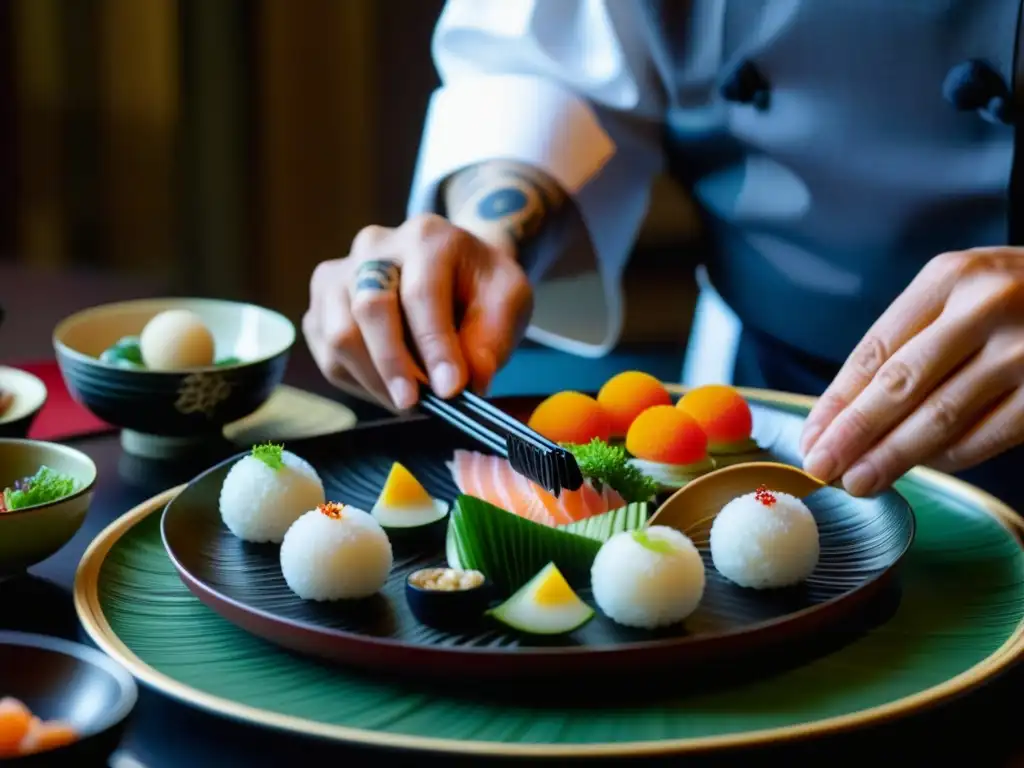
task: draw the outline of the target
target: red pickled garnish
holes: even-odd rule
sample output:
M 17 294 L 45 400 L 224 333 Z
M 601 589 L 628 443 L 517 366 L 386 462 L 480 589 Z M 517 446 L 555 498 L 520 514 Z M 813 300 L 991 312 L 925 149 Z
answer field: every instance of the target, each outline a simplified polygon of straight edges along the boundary
M 757 501 L 767 507 L 773 506 L 777 500 L 774 494 L 768 490 L 766 486 L 762 485 L 756 489 L 754 496 Z
M 318 506 L 317 509 L 326 516 L 332 519 L 341 519 L 343 516 L 344 505 L 336 502 L 327 502 Z

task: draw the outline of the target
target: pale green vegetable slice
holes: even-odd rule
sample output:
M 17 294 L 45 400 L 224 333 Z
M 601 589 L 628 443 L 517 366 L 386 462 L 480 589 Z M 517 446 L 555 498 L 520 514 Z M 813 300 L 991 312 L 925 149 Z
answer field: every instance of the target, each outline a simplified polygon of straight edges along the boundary
M 559 529 L 597 540 L 603 543 L 620 532 L 640 529 L 645 525 L 649 516 L 649 507 L 647 503 L 631 503 L 631 504 L 591 517 L 559 527 Z
M 555 564 L 552 561 L 502 604 L 487 613 L 507 626 L 522 632 L 540 635 L 557 635 L 569 633 L 581 627 L 594 617 L 595 611 L 578 597 Z

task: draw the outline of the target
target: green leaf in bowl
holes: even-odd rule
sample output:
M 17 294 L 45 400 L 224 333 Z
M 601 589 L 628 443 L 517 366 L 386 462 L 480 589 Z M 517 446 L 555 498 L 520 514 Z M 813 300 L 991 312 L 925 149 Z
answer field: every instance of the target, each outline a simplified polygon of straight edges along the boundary
M 100 360 L 121 367 L 133 369 L 141 369 L 145 367 L 141 352 L 140 342 L 138 336 L 125 336 L 120 339 L 100 355 Z

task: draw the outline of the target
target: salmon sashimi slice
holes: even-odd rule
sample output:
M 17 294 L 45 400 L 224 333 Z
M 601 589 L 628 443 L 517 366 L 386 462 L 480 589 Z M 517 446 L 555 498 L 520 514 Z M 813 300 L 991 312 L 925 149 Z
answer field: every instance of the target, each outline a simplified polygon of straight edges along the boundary
M 558 497 L 514 471 L 506 459 L 471 451 L 457 450 L 449 467 L 460 492 L 480 499 L 532 521 L 549 526 L 564 525 L 626 505 L 625 500 L 612 488 L 604 486 L 599 492 L 588 479 L 577 491 L 563 490 Z

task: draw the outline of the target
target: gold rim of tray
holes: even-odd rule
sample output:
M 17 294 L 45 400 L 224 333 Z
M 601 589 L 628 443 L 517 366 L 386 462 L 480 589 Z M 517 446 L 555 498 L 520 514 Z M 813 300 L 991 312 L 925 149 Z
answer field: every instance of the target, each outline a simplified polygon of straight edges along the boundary
M 824 736 L 889 721 L 935 705 L 974 688 L 1011 666 L 1024 652 L 1024 622 L 1020 623 L 1012 635 L 986 658 L 948 681 L 888 703 L 847 714 L 801 724 L 705 737 L 594 744 L 517 744 L 412 736 L 323 723 L 252 707 L 194 689 L 151 667 L 135 655 L 114 632 L 107 621 L 99 601 L 98 578 L 104 559 L 116 542 L 136 524 L 164 507 L 184 488 L 184 484 L 164 492 L 140 504 L 107 526 L 88 547 L 77 569 L 74 587 L 74 604 L 80 620 L 90 637 L 102 650 L 125 666 L 138 680 L 164 694 L 202 710 L 258 726 L 357 745 L 452 754 L 501 757 L 632 757 L 682 754 L 754 746 Z M 990 495 L 962 481 L 926 468 L 917 468 L 910 475 L 984 510 L 1012 533 L 1024 549 L 1024 524 L 1009 507 Z M 763 403 L 810 408 L 815 398 L 774 391 L 740 388 L 742 395 Z

